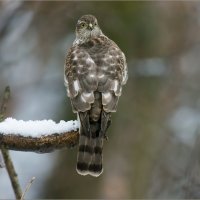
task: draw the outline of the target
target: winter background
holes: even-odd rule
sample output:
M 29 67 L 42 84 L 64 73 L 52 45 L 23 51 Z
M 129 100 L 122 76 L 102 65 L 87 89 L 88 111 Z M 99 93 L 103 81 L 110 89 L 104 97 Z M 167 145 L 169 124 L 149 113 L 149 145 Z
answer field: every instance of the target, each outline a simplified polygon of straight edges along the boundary
M 98 178 L 80 176 L 76 172 L 76 148 L 57 151 L 45 154 L 12 151 L 11 155 L 23 190 L 32 176 L 36 178 L 30 190 L 25 196 L 30 199 L 55 198 L 171 198 L 200 198 L 200 173 L 199 169 L 200 137 L 200 2 L 110 2 L 34 1 L 22 1 L 0 0 L 0 90 L 2 94 L 6 85 L 10 85 L 12 94 L 8 109 L 7 116 L 22 120 L 36 120 L 51 119 L 57 122 L 61 120 L 75 120 L 76 116 L 72 113 L 63 82 L 63 68 L 66 51 L 70 46 L 75 37 L 74 32 L 77 19 L 84 14 L 92 14 L 96 16 L 104 33 L 115 41 L 126 54 L 129 68 L 129 79 L 119 103 L 118 112 L 113 115 L 113 122 L 108 134 L 110 140 L 104 144 L 104 173 Z M 10 199 L 15 197 L 6 171 L 3 167 L 0 171 L 0 199 Z

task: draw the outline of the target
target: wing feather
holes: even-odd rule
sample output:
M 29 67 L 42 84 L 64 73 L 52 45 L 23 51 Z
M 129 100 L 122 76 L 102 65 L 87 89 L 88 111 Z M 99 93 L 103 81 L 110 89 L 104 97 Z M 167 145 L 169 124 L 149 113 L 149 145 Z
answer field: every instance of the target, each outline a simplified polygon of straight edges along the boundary
M 127 74 L 127 68 L 125 56 L 124 54 L 116 44 L 112 41 L 108 39 L 111 43 L 110 42 L 109 47 L 105 54 L 101 55 L 102 56 L 101 58 L 97 57 L 96 63 L 97 62 L 101 63 L 101 66 L 98 66 L 98 89 L 102 94 L 102 99 L 103 109 L 107 112 L 116 112 L 119 96 L 121 96 L 122 88 L 122 87 L 126 82 L 128 77 Z M 99 59 L 101 59 L 101 62 L 99 62 Z
M 80 50 L 76 44 L 75 46 L 71 48 L 67 55 L 66 59 L 65 68 L 65 84 L 67 88 L 67 94 L 70 98 L 74 113 L 75 112 L 85 112 L 85 111 L 90 109 L 91 105 L 94 101 L 94 96 L 93 92 L 95 91 L 97 87 L 96 72 L 96 66 L 94 62 L 92 60 L 87 52 L 83 49 Z

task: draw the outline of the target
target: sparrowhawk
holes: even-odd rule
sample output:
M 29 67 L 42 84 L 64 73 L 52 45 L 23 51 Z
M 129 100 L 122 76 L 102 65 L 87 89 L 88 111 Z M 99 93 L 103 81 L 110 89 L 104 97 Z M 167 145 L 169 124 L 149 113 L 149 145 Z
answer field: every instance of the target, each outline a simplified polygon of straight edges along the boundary
M 126 59 L 124 54 L 117 45 L 117 44 L 103 34 L 99 26 L 96 18 L 92 15 L 83 15 L 78 21 L 76 27 L 76 37 L 72 46 L 67 53 L 64 71 L 64 80 L 67 90 L 67 94 L 71 101 L 72 108 L 74 113 L 77 113 L 77 117 L 80 122 L 79 137 L 79 145 L 77 159 L 77 172 L 82 175 L 87 175 L 98 176 L 103 172 L 102 161 L 102 151 L 104 138 L 107 138 L 106 132 L 111 122 L 111 113 L 116 111 L 119 97 L 121 96 L 122 87 L 126 82 L 128 77 Z

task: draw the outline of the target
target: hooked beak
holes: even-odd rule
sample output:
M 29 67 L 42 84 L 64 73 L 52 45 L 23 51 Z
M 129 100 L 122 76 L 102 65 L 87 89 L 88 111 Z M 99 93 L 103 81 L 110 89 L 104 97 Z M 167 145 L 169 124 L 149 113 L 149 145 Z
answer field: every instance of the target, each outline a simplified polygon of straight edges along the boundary
M 90 23 L 88 27 L 89 30 L 93 30 L 93 25 Z

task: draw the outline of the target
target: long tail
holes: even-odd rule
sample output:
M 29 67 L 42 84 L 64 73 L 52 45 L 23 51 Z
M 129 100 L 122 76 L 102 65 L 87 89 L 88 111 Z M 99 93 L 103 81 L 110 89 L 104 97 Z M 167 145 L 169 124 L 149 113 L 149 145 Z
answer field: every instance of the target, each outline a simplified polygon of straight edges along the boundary
M 80 112 L 79 111 L 78 116 L 80 123 L 80 127 L 79 146 L 77 158 L 77 172 L 82 175 L 86 175 L 88 174 L 96 177 L 100 175 L 103 171 L 102 163 L 103 161 L 103 141 L 106 134 L 106 132 L 110 124 L 110 113 L 105 112 L 102 108 L 102 97 L 100 93 L 96 92 L 94 93 L 95 99 L 94 103 L 91 106 L 91 110 L 84 112 Z
M 103 154 L 102 156 L 103 150 L 103 139 L 100 135 L 95 132 L 92 133 L 91 136 L 85 135 L 81 128 L 80 132 L 79 141 L 78 153 L 77 158 L 77 172 L 82 175 L 89 175 L 97 177 L 98 176 L 103 172 L 102 162 L 103 160 Z

